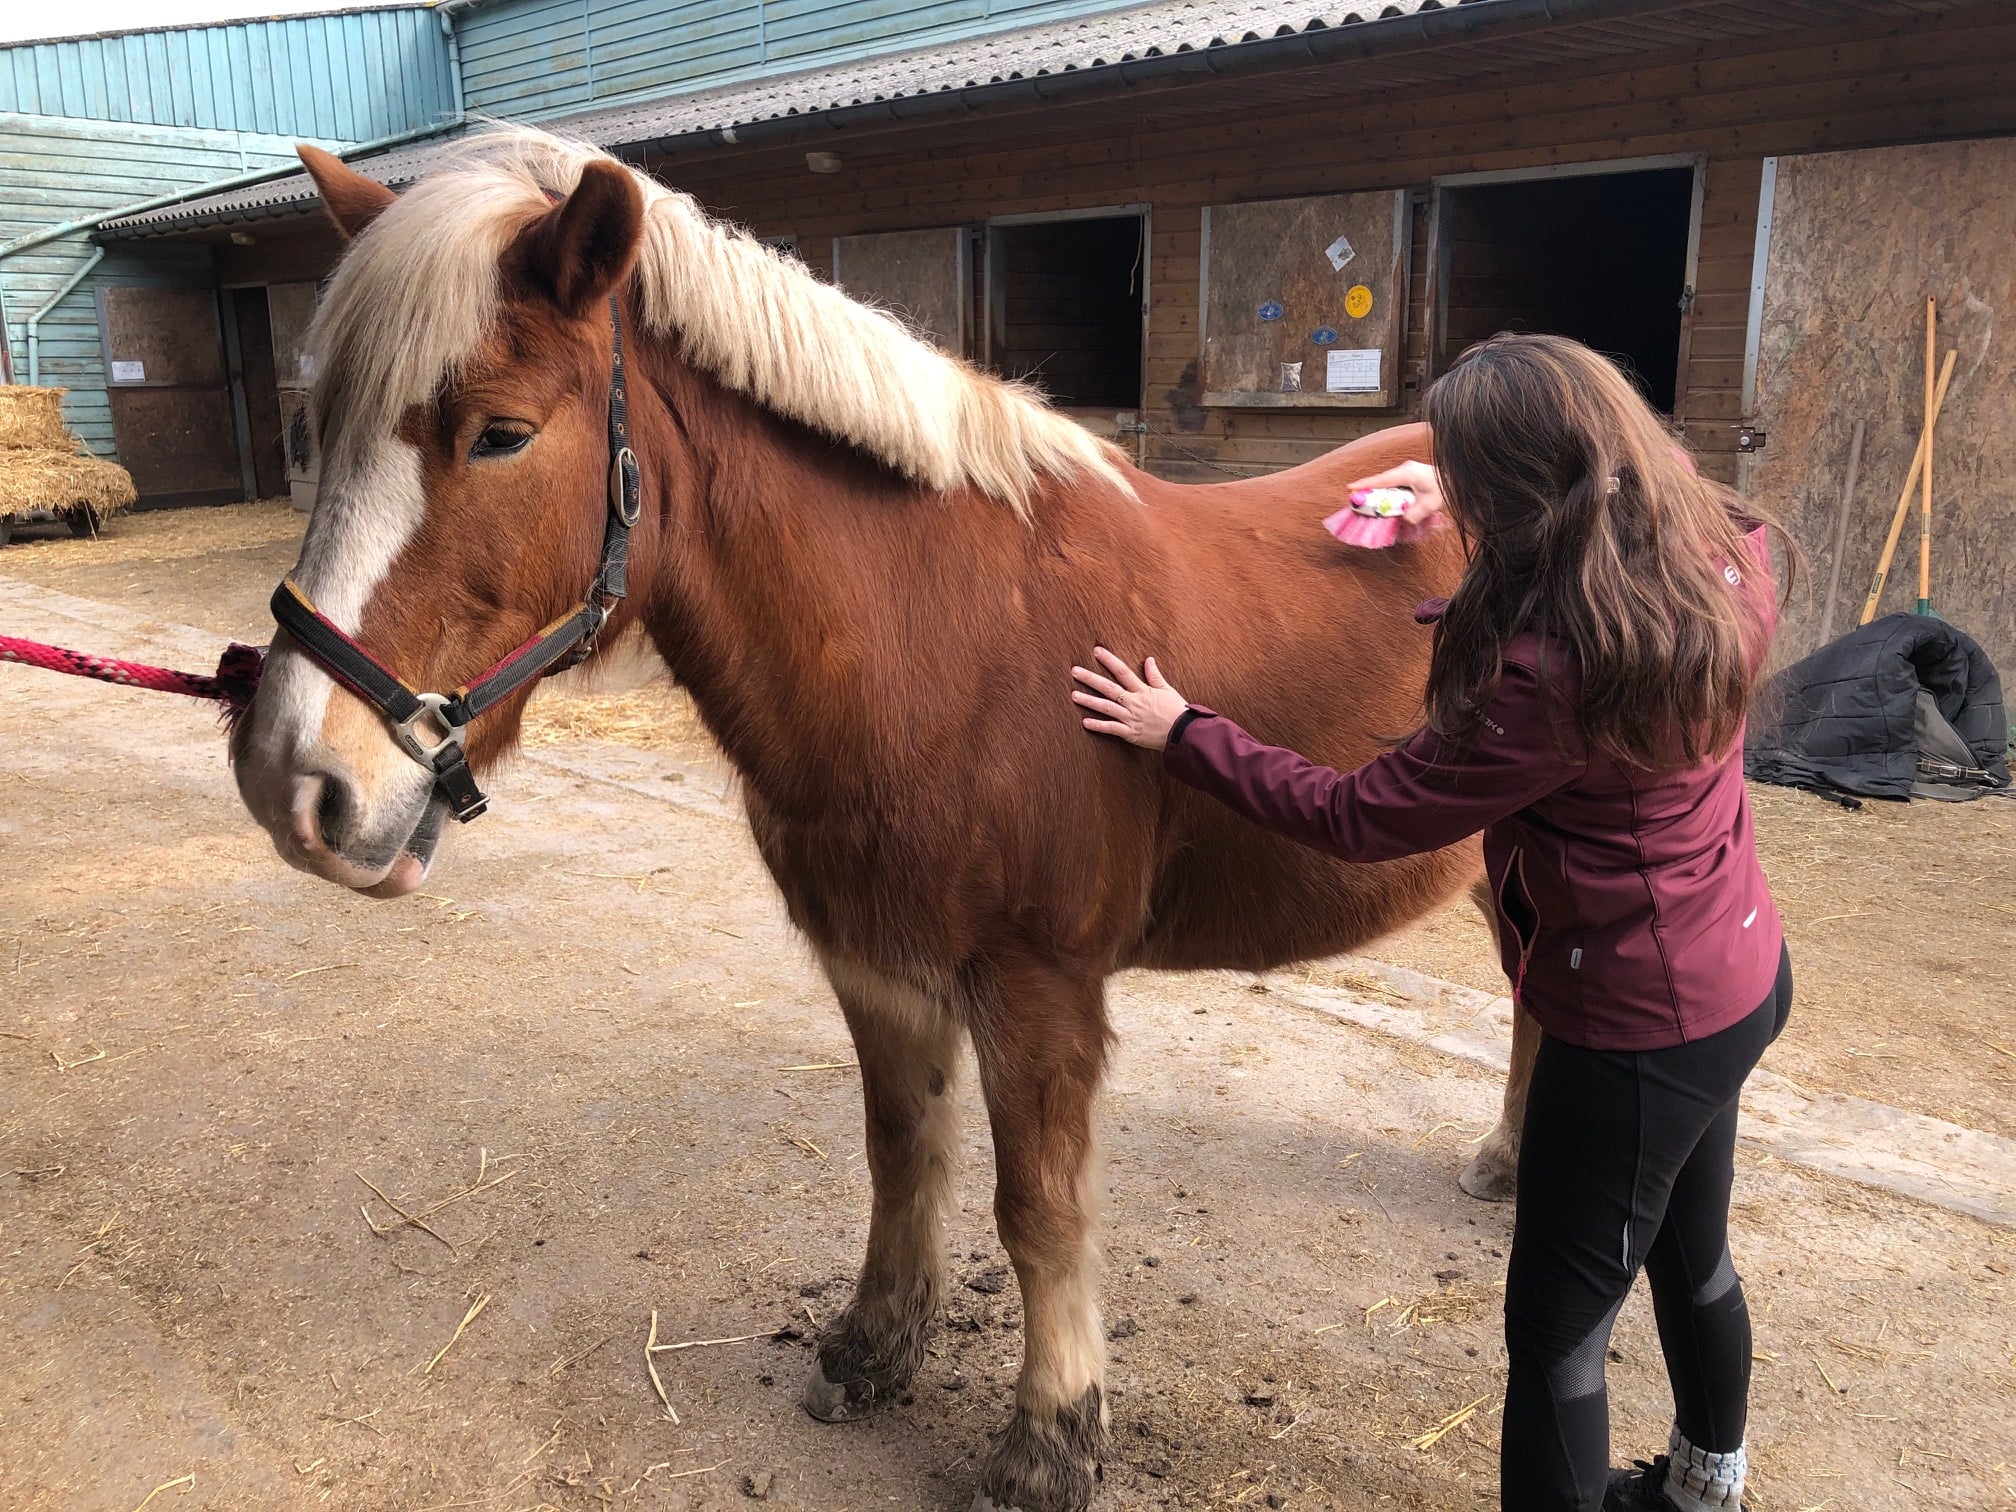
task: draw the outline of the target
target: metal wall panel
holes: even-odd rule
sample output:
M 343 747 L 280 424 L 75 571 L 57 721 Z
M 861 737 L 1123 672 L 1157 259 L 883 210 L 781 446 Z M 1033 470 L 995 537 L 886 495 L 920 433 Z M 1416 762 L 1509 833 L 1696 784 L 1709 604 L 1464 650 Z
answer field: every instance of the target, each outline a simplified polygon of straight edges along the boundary
M 541 117 L 605 102 L 631 100 L 861 58 L 1057 19 L 1126 8 L 1108 0 L 725 0 L 498 0 L 457 16 L 468 108 L 506 117 Z
M 195 129 L 246 131 L 362 142 L 418 128 L 453 115 L 454 91 L 446 41 L 437 16 L 421 6 L 19 44 L 0 49 L 0 111 Z

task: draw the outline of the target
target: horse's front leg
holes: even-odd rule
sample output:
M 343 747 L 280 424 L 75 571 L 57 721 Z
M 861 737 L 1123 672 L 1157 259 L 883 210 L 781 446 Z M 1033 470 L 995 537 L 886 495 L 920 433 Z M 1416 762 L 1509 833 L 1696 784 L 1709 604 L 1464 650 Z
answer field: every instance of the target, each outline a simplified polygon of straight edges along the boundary
M 1023 1301 L 1025 1352 L 1013 1419 L 985 1463 L 973 1512 L 1078 1512 L 1089 1505 L 1105 1444 L 1104 1343 L 1097 1306 L 1099 1171 L 1091 1108 L 1104 1068 L 1107 1033 L 1101 980 L 1075 977 L 1053 966 L 1035 965 L 996 971 L 972 1009 L 974 1044 L 990 1118 L 997 1163 L 996 1215 L 999 1234 L 1015 1268 Z
M 863 1085 L 867 1156 L 874 1191 L 867 1252 L 851 1302 L 824 1331 L 803 1399 L 809 1413 L 827 1422 L 860 1418 L 902 1396 L 921 1362 L 940 1291 L 945 1243 L 942 1222 L 956 1159 L 957 1119 L 952 1100 L 961 1025 L 950 1009 L 911 988 L 842 961 L 827 960 L 826 968 L 855 1042 Z
M 1540 1040 L 1540 1029 L 1515 1000 L 1511 1057 L 1498 1124 L 1457 1180 L 1466 1193 L 1483 1201 L 1511 1202 L 1516 1196 L 1518 1155 L 1533 1065 Z M 1470 894 L 1496 938 L 1497 911 L 1488 880 L 1479 879 Z
M 1538 1024 L 1515 1003 L 1512 1048 L 1499 1121 L 1458 1179 L 1464 1191 L 1475 1198 L 1495 1202 L 1515 1201 L 1520 1143 L 1533 1067 L 1541 1036 Z

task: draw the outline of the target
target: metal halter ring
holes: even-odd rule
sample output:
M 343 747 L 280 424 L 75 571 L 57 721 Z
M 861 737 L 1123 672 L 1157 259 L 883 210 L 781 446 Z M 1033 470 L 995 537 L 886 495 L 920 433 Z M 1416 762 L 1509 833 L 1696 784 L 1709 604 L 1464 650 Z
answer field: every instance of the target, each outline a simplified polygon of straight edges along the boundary
M 419 693 L 414 695 L 421 707 L 405 720 L 389 723 L 393 738 L 407 754 L 424 766 L 435 768 L 441 755 L 452 747 L 459 751 L 463 746 L 466 725 L 454 722 L 445 712 L 451 700 L 439 693 Z M 430 714 L 447 733 L 438 741 L 430 745 L 423 740 L 414 727 L 416 721 Z

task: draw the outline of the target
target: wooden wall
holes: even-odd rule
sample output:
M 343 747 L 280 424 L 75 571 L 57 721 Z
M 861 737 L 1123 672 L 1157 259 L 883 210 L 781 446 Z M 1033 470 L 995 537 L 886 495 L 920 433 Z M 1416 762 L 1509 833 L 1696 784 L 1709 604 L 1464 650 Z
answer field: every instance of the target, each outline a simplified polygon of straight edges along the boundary
M 1834 30 L 1819 40 L 1766 39 L 1659 53 L 1433 92 L 1318 97 L 1289 109 L 1242 106 L 1236 80 L 1146 96 L 1137 104 L 1047 108 L 928 130 L 820 138 L 818 145 L 844 155 L 842 173 L 816 177 L 805 170 L 802 144 L 653 162 L 660 174 L 765 234 L 796 234 L 808 264 L 821 266 L 832 234 L 980 222 L 990 216 L 1147 202 L 1152 212 L 1145 457 L 1158 472 L 1198 479 L 1287 467 L 1405 415 L 1428 372 L 1422 301 L 1428 278 L 1425 194 L 1416 204 L 1405 408 L 1379 415 L 1228 410 L 1202 407 L 1197 386 L 1200 220 L 1207 204 L 1381 188 L 1423 189 L 1434 175 L 1698 152 L 1708 157 L 1695 298 L 1683 326 L 1679 418 L 1710 473 L 1732 480 L 1761 160 L 1768 155 L 2016 131 L 2016 15 L 1998 6 L 1938 20 Z
M 1770 440 L 1749 469 L 1748 491 L 1791 529 L 1813 571 L 1810 592 L 1796 595 L 1778 639 L 1782 655 L 1798 656 L 1818 644 L 1839 530 L 1846 529 L 1833 628 L 1837 635 L 1857 620 L 1922 428 L 1926 298 L 1938 300 L 1938 353 L 1956 353 L 1953 379 L 1935 430 L 1931 598 L 1935 610 L 1980 639 L 2007 679 L 2016 671 L 2016 352 L 1999 335 L 2016 316 L 2016 138 L 1808 156 L 1779 164 L 1757 382 L 1757 412 Z M 1920 495 L 1914 490 L 1880 610 L 1911 610 L 1919 589 Z M 1858 486 L 1845 518 L 1841 512 L 1847 459 L 1858 420 L 1866 426 Z

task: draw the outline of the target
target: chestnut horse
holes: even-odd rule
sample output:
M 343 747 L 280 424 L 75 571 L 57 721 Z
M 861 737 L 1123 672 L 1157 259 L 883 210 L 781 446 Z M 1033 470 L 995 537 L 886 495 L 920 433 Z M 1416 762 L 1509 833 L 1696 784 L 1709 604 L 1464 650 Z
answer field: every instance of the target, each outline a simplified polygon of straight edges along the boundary
M 1361 761 L 1417 720 L 1429 638 L 1409 613 L 1456 581 L 1462 552 L 1453 532 L 1382 552 L 1337 545 L 1319 527 L 1349 479 L 1427 451 L 1422 427 L 1399 427 L 1268 479 L 1182 487 L 1151 478 L 1028 391 L 973 370 L 616 160 L 529 130 L 480 137 L 466 155 L 398 196 L 309 148 L 302 153 L 348 246 L 316 320 L 322 481 L 295 578 L 323 615 L 418 689 L 457 685 L 581 601 L 605 530 L 613 293 L 626 346 L 629 432 L 645 479 L 627 586 L 601 639 L 642 631 L 740 773 L 751 829 L 795 923 L 814 946 L 859 1050 L 873 1191 L 866 1257 L 852 1301 L 822 1337 L 804 1401 L 822 1419 L 855 1418 L 900 1395 L 918 1368 L 940 1288 L 960 1041 L 971 1040 L 997 1155 L 995 1218 L 1021 1287 L 1027 1338 L 1014 1415 L 983 1467 L 977 1505 L 1051 1512 L 1087 1506 L 1104 1437 L 1093 1108 L 1109 1045 L 1104 980 L 1122 967 L 1259 970 L 1357 948 L 1445 903 L 1480 875 L 1476 845 L 1377 865 L 1345 865 L 1271 837 L 1165 777 L 1156 758 L 1080 730 L 1068 670 L 1097 642 L 1137 657 L 1153 649 L 1179 685 L 1275 738 L 1340 764 Z M 243 800 L 293 865 L 379 897 L 420 887 L 443 831 L 444 801 L 380 716 L 283 632 L 233 746 Z M 514 743 L 522 692 L 469 726 L 469 759 L 480 770 Z

